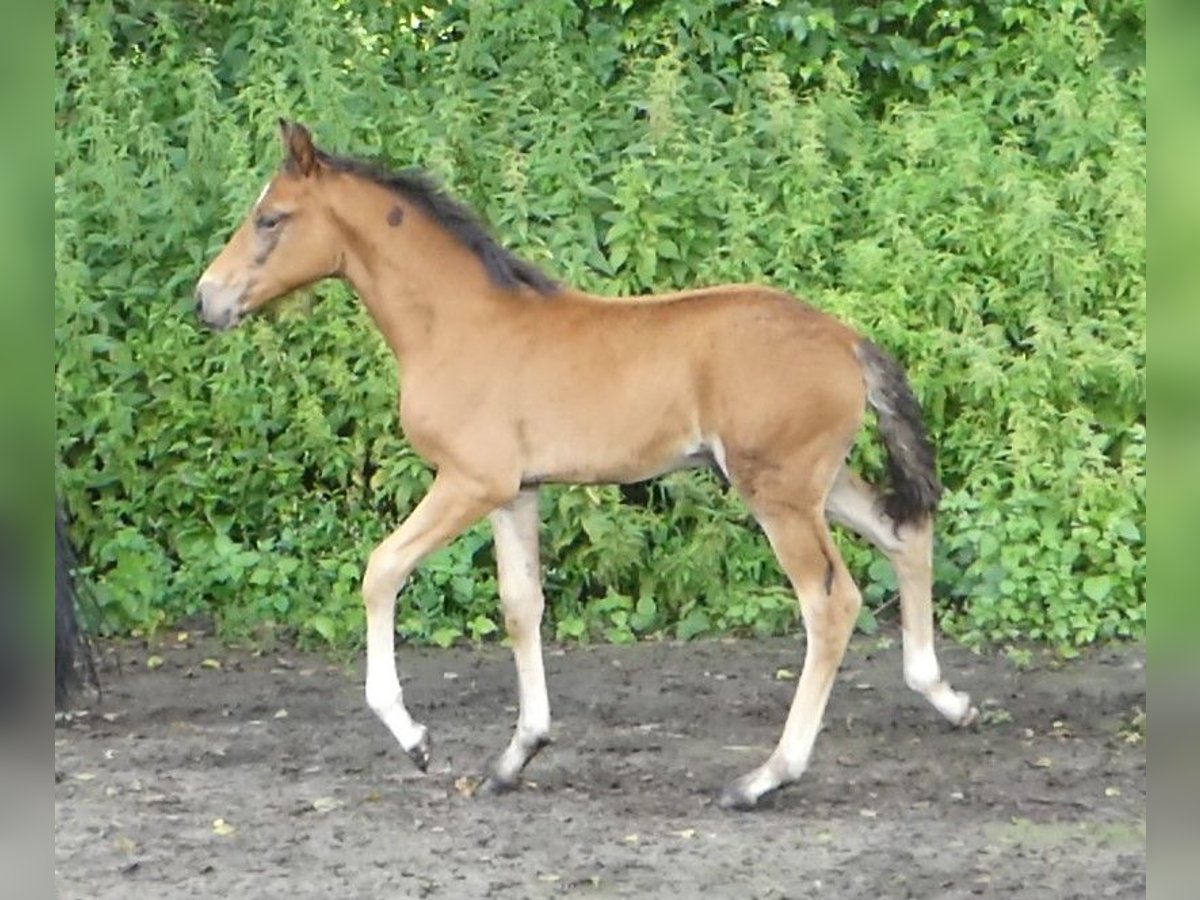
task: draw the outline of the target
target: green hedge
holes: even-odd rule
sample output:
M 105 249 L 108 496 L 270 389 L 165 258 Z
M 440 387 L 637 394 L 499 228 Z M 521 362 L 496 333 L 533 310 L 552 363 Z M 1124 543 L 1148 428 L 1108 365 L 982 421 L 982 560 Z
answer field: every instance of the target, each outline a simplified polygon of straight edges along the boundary
M 104 612 L 100 628 L 124 633 L 211 610 L 231 635 L 274 624 L 335 645 L 360 641 L 359 576 L 367 551 L 413 507 L 431 477 L 397 431 L 394 364 L 357 303 L 341 286 L 323 286 L 226 336 L 203 332 L 189 310 L 192 284 L 277 164 L 276 117 L 301 118 L 326 148 L 428 167 L 481 212 L 507 244 L 567 281 L 601 293 L 640 293 L 729 280 L 764 280 L 796 292 L 860 327 L 903 359 L 926 410 L 948 491 L 939 520 L 936 591 L 943 623 L 965 640 L 1045 639 L 1061 646 L 1144 632 L 1145 404 L 1145 84 L 1142 4 L 985 1 L 947 7 L 919 0 L 865 4 L 766 3 L 580 2 L 409 3 L 59 2 L 56 197 L 58 479 Z M 543 491 L 548 618 L 557 637 L 626 640 L 649 634 L 779 633 L 796 627 L 796 602 L 744 507 L 707 475 L 687 472 L 646 488 L 554 488 Z M 428 562 L 402 598 L 397 626 L 409 639 L 441 643 L 493 633 L 498 620 L 490 543 L 483 525 Z M 847 556 L 874 603 L 894 587 L 883 561 L 846 540 Z M 867 439 L 857 462 L 877 473 L 880 451 Z

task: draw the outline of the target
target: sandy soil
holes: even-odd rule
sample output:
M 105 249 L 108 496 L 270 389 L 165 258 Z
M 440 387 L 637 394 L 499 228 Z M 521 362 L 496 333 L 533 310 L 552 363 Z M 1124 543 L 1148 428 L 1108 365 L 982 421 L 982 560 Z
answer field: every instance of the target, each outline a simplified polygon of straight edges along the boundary
M 420 775 L 363 703 L 359 666 L 336 666 L 326 658 L 289 651 L 258 655 L 232 652 L 195 633 L 101 648 L 122 669 L 106 672 L 106 695 L 60 722 L 56 731 L 56 882 L 62 898 L 670 897 L 802 898 L 1010 896 L 1060 898 L 1141 897 L 1145 890 L 1146 755 L 1133 723 L 1145 705 L 1144 653 L 1140 647 L 1098 650 L 1061 667 L 1043 661 L 1021 670 L 1002 655 L 977 656 L 950 645 L 942 648 L 943 669 L 984 708 L 974 730 L 954 731 L 902 683 L 896 637 L 857 639 L 844 664 L 808 774 L 753 813 L 729 813 L 714 804 L 714 790 L 763 759 L 778 736 L 793 689 L 803 644 L 794 639 L 554 649 L 546 657 L 557 739 L 527 769 L 524 789 L 499 797 L 468 797 L 464 781 L 507 742 L 515 717 L 515 675 L 506 649 L 399 650 L 408 706 L 431 729 L 434 757 L 428 774 Z

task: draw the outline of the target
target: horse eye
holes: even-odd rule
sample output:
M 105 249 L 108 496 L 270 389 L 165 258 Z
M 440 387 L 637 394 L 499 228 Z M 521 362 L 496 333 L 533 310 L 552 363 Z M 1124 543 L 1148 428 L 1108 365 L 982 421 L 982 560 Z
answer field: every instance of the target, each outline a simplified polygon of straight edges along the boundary
M 284 213 L 272 213 L 268 214 L 262 214 L 257 217 L 255 225 L 258 229 L 264 231 L 271 231 L 281 224 L 286 217 Z

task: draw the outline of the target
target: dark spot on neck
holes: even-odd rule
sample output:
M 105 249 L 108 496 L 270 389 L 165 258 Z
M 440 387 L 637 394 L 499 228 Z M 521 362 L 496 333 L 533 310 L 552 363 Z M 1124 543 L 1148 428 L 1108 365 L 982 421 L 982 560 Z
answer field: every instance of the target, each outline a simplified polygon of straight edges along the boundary
M 450 197 L 422 172 L 412 169 L 393 172 L 364 160 L 330 154 L 317 150 L 316 160 L 329 169 L 365 179 L 391 191 L 405 201 L 404 209 L 416 206 L 480 260 L 489 279 L 498 286 L 512 290 L 525 286 L 544 296 L 556 295 L 561 290 L 560 285 L 531 264 L 507 250 L 492 237 L 475 212 L 466 205 Z
M 390 226 L 394 227 L 398 226 L 402 223 L 404 216 L 404 211 L 399 205 L 391 207 L 387 215 L 387 221 Z

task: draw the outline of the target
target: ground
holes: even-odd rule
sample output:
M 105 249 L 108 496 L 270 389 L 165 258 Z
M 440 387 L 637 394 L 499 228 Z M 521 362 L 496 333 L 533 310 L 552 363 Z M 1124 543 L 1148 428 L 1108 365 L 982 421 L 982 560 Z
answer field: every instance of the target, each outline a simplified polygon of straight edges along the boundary
M 1095 650 L 1063 665 L 1043 655 L 974 654 L 944 642 L 943 670 L 983 708 L 982 722 L 970 730 L 954 730 L 903 684 L 896 636 L 857 638 L 843 665 L 807 775 L 753 813 L 728 813 L 714 804 L 714 790 L 764 759 L 779 735 L 803 654 L 798 639 L 550 648 L 546 656 L 556 741 L 529 765 L 523 790 L 498 797 L 471 796 L 471 783 L 487 756 L 505 746 L 515 719 L 515 674 L 503 646 L 441 650 L 401 647 L 398 655 L 409 708 L 430 729 L 434 755 L 428 774 L 420 774 L 364 705 L 360 666 L 332 665 L 327 658 L 295 651 L 233 652 L 194 632 L 104 647 L 105 693 L 59 723 L 56 732 L 56 883 L 61 898 L 175 897 L 302 898 L 444 897 L 448 898 L 607 897 L 870 898 L 999 896 L 1063 898 L 1142 897 L 1145 892 L 1146 759 L 1139 718 L 1145 706 L 1144 653 L 1139 646 Z

